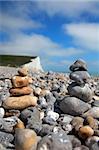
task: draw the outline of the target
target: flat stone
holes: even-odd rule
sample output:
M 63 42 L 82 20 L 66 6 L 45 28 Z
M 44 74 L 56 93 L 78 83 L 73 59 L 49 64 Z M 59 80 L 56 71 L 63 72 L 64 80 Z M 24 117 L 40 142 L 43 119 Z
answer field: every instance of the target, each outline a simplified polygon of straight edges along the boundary
M 16 96 L 27 95 L 31 94 L 33 91 L 34 90 L 30 87 L 29 86 L 25 87 L 19 88 L 14 88 L 10 89 L 10 93 L 12 96 Z
M 82 85 L 88 82 L 88 79 L 90 79 L 90 76 L 88 72 L 86 71 L 77 71 L 70 73 L 70 79 L 74 80 L 78 85 Z
M 92 116 L 93 118 L 97 118 L 98 120 L 99 116 L 99 107 L 93 107 L 90 109 L 82 115 L 83 117 Z
M 23 87 L 30 85 L 29 84 L 29 80 L 27 76 L 25 77 L 18 76 L 14 76 L 13 78 L 12 76 L 12 83 L 13 87 L 17 88 L 20 87 L 18 88 Z
M 82 114 L 90 108 L 90 105 L 86 103 L 75 97 L 65 97 L 61 103 L 60 101 L 60 109 L 66 114 L 73 115 L 74 116 L 78 116 Z
M 18 150 L 31 150 L 31 149 L 34 145 L 34 149 L 32 150 L 36 150 L 37 141 L 37 137 L 36 133 L 32 130 L 28 129 L 16 129 L 15 132 L 15 149 Z
M 71 96 L 74 96 L 86 102 L 90 102 L 88 101 L 92 100 L 92 96 L 93 92 L 92 91 L 89 87 L 88 84 L 86 84 L 83 86 L 79 86 L 75 83 L 71 83 L 68 88 L 68 91 Z
M 80 59 L 78 60 L 77 60 L 71 65 L 69 69 L 74 72 L 74 71 L 81 70 L 79 71 L 86 70 L 87 70 L 87 66 L 85 61 L 81 59 Z
M 3 102 L 3 107 L 6 109 L 22 109 L 26 108 L 30 106 L 33 106 L 37 105 L 37 97 L 28 95 L 24 95 L 26 96 L 14 97 L 10 97 Z

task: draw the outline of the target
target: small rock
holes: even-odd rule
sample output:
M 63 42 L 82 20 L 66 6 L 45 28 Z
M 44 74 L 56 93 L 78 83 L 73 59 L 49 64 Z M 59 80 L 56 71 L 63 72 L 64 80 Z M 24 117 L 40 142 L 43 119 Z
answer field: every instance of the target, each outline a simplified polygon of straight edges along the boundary
M 74 82 L 75 83 L 71 83 L 68 88 L 68 91 L 71 96 L 74 96 L 86 102 L 90 102 L 88 101 L 92 100 L 92 91 L 89 87 L 88 84 L 86 84 L 83 86 L 79 86 Z
M 97 107 L 92 107 L 92 108 L 88 110 L 88 111 L 83 114 L 83 117 L 92 116 L 93 118 L 97 118 L 98 120 L 99 116 L 99 108 Z
M 27 95 L 31 94 L 33 91 L 34 90 L 30 87 L 29 86 L 25 87 L 19 88 L 14 88 L 10 89 L 10 93 L 12 96 L 16 96 Z
M 87 139 L 85 142 L 85 144 L 89 147 L 91 147 L 92 144 L 98 142 L 99 142 L 99 137 L 97 136 L 93 136 L 88 138 Z
M 23 77 L 28 75 L 28 69 L 26 68 L 20 68 L 18 71 L 19 75 Z
M 50 125 L 46 124 L 42 124 L 42 128 L 39 134 L 39 135 L 43 137 L 50 134 L 50 132 L 51 134 L 54 127 Z
M 94 134 L 94 130 L 89 126 L 85 125 L 87 126 L 84 126 L 79 129 L 79 133 L 78 133 L 80 137 L 82 137 L 84 139 L 90 137 Z
M 26 129 L 25 128 L 24 124 L 18 117 L 18 122 L 15 126 L 14 128 Z
M 94 143 L 90 146 L 90 150 L 99 150 L 99 141 L 98 143 Z
M 99 100 L 99 96 L 94 95 L 93 98 L 93 99 L 98 101 Z
M 7 150 L 4 146 L 0 143 L 0 150 Z
M 72 132 L 72 125 L 70 124 L 66 124 L 62 126 L 63 130 L 68 134 L 71 130 Z
M 44 109 L 42 108 L 47 108 L 48 105 L 45 98 L 44 97 L 40 97 L 38 101 L 40 108 L 41 108 Z
M 40 90 L 42 89 L 38 87 L 36 88 L 35 88 L 33 92 L 35 96 L 39 96 L 42 90 Z
M 98 121 L 91 116 L 87 116 L 86 121 L 89 126 L 93 129 L 95 130 L 98 129 Z
M 68 115 L 64 115 L 64 116 L 59 118 L 58 120 L 59 124 L 63 125 L 66 124 L 70 124 L 71 120 L 72 122 L 73 116 Z
M 30 149 L 34 146 L 33 150 L 36 150 L 37 141 L 37 137 L 36 133 L 32 130 L 28 129 L 16 129 L 15 134 L 15 149 L 18 150 L 32 150 Z
M 35 106 L 32 110 L 32 111 L 31 115 L 27 118 L 27 123 L 26 128 L 28 128 L 32 129 L 38 134 L 42 128 L 42 120 L 40 118 L 40 112 Z
M 72 125 L 75 129 L 77 131 L 83 126 L 84 120 L 83 118 L 79 117 L 74 117 L 72 121 L 71 122 Z
M 72 143 L 73 148 L 80 147 L 81 146 L 81 142 L 78 138 L 73 135 L 69 135 L 69 138 Z
M 20 115 L 20 111 L 19 110 L 15 110 L 11 109 L 12 110 L 6 110 L 5 115 L 5 117 L 15 116 L 19 117 Z
M 6 147 L 8 147 L 9 144 L 12 143 L 13 139 L 14 141 L 14 136 L 12 134 L 5 132 L 0 131 L 0 143 Z M 1 150 L 1 149 L 0 148 L 0 150 Z
M 35 106 L 37 103 L 37 97 L 28 95 L 24 95 L 26 96 L 14 97 L 10 97 L 3 102 L 3 107 L 6 109 L 22 109 L 26 108 L 30 106 Z
M 71 65 L 69 69 L 74 72 L 75 71 L 79 70 L 80 71 L 84 70 L 87 71 L 87 66 L 85 61 L 80 59 L 78 60 L 77 60 Z
M 67 97 L 65 98 L 64 98 L 62 102 L 60 104 L 60 109 L 65 113 L 70 115 L 77 116 L 78 114 L 78 116 L 82 114 L 90 108 L 90 105 L 86 103 L 75 97 Z
M 3 118 L 5 114 L 5 112 L 4 108 L 1 107 L 0 110 L 0 117 Z
M 74 80 L 78 85 L 85 85 L 83 84 L 87 83 L 90 78 L 90 76 L 88 72 L 86 71 L 77 71 L 70 73 L 70 79 Z
M 42 138 L 38 144 L 37 146 L 37 150 L 72 150 L 72 146 L 71 142 L 66 134 L 60 133 L 55 133 L 57 134 L 48 135 Z
M 54 121 L 58 120 L 59 116 L 59 114 L 55 112 L 51 111 L 48 111 L 47 113 L 47 117 L 53 120 Z
M 95 100 L 92 104 L 92 106 L 99 107 L 99 100 Z
M 77 147 L 72 150 L 89 150 L 89 148 L 84 145 L 79 146 L 81 147 Z
M 24 87 L 29 85 L 29 81 L 27 75 L 26 77 L 14 76 L 13 78 L 12 76 L 12 81 L 13 87 L 17 88 L 20 87 L 18 88 L 23 87 Z
M 0 130 L 3 131 L 9 132 L 13 132 L 13 128 L 17 123 L 18 118 L 14 116 L 10 117 L 4 118 L 0 118 Z

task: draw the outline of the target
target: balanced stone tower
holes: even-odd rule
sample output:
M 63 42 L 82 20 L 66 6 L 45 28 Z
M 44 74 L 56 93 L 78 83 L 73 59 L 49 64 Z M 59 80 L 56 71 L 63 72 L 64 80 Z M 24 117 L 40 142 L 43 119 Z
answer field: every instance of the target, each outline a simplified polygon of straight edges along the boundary
M 35 106 L 37 103 L 37 97 L 36 97 L 32 95 L 29 94 L 33 93 L 33 91 L 31 87 L 29 86 L 29 82 L 30 84 L 32 80 L 29 76 L 28 78 L 28 73 L 26 69 L 20 68 L 18 71 L 18 75 L 17 75 L 13 77 L 12 78 L 12 87 L 9 92 L 10 92 L 10 96 L 11 95 L 8 99 L 4 101 L 3 105 L 5 109 L 22 109 L 26 108 L 30 106 Z
M 85 139 L 94 135 L 95 130 L 97 130 L 98 126 L 97 120 L 95 120 L 95 116 L 96 118 L 97 116 L 98 115 L 94 116 L 90 113 L 92 108 L 91 103 L 93 95 L 93 90 L 91 86 L 90 88 L 89 81 L 91 77 L 87 71 L 87 67 L 86 63 L 82 60 L 77 60 L 70 66 L 70 70 L 71 72 L 69 76 L 71 80 L 71 82 L 68 87 L 68 92 L 69 96 L 66 96 L 62 101 L 60 104 L 60 108 L 65 114 L 69 114 L 70 115 L 75 116 L 72 121 L 71 123 L 75 130 L 76 134 L 77 134 L 83 139 Z M 95 112 L 98 112 L 99 115 L 99 110 L 94 108 Z

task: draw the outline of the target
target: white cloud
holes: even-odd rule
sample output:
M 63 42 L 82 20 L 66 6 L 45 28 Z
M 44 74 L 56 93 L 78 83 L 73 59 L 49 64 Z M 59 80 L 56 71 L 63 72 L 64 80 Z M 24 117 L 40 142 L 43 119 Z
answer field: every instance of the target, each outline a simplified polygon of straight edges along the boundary
M 82 48 L 87 48 L 93 50 L 99 51 L 99 24 L 97 23 L 82 23 L 78 24 L 67 24 L 63 25 L 64 32 L 69 35 L 73 38 L 75 44 L 84 47 Z
M 63 48 L 57 43 L 56 43 L 49 38 L 43 35 L 37 34 L 29 35 L 21 34 L 17 34 L 19 35 L 14 35 L 16 36 L 12 38 L 14 39 L 8 42 L 5 42 L 0 44 L 0 53 L 3 54 L 11 54 L 26 55 L 30 55 L 35 56 L 33 55 L 38 55 L 43 57 L 43 54 L 46 58 L 46 56 L 50 56 L 50 57 L 54 56 L 58 56 L 60 57 L 64 56 L 66 57 L 74 55 L 78 55 L 82 53 L 83 52 L 82 50 L 78 50 L 72 47 L 73 48 L 66 48 L 68 49 Z
M 92 0 L 74 0 L 76 1 L 72 0 L 53 0 L 55 1 L 51 0 L 52 1 L 44 0 L 45 1 L 41 0 L 43 1 L 38 1 L 37 4 L 38 8 L 43 11 L 46 12 L 47 15 L 51 17 L 56 15 L 60 15 L 68 17 L 78 17 L 84 13 L 82 12 L 85 12 L 89 14 L 98 16 L 99 14 L 99 9 L 97 3 L 99 1 L 95 0 L 96 1 Z
M 26 19 L 14 16 L 11 16 L 7 14 L 1 13 L 0 16 L 0 29 L 3 31 L 9 32 L 10 31 L 16 32 L 16 30 L 19 31 L 17 30 L 24 29 L 32 29 L 39 28 L 43 26 L 42 24 L 35 21 L 31 19 Z

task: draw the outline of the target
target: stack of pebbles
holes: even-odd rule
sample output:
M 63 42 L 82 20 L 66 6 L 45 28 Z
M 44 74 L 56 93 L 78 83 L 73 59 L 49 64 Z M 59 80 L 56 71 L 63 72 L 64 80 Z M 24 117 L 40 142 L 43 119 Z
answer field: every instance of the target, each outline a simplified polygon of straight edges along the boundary
M 28 73 L 26 69 L 21 68 L 21 69 L 18 70 L 18 75 L 17 75 L 13 77 L 12 78 L 12 89 L 11 87 L 10 92 L 11 96 L 8 99 L 4 101 L 3 105 L 5 109 L 23 109 L 30 106 L 35 106 L 37 102 L 37 98 L 32 96 L 33 95 L 29 95 L 31 94 L 33 90 L 32 89 L 29 85 L 29 84 L 31 81 L 30 77 L 28 77 Z
M 77 61 L 73 63 L 70 67 L 71 72 L 70 75 L 71 82 L 69 86 L 68 87 L 68 92 L 70 96 L 66 96 L 60 104 L 60 109 L 66 114 L 68 114 L 74 116 L 73 120 L 71 122 L 72 127 L 73 125 L 74 130 L 74 134 L 78 135 L 82 140 L 82 141 L 88 143 L 86 144 L 89 148 L 90 142 L 88 141 L 92 141 L 97 143 L 99 140 L 99 121 L 98 123 L 99 115 L 99 108 L 97 107 L 92 107 L 92 104 L 93 90 L 90 86 L 88 82 L 90 81 L 90 76 L 88 72 L 87 73 L 87 68 L 86 63 L 82 60 L 77 60 Z
M 28 77 L 28 71 L 22 68 L 18 70 L 18 75 L 15 76 L 11 78 L 12 83 L 12 87 L 10 90 L 10 97 L 9 97 L 3 102 L 2 106 L 5 111 L 5 116 L 2 116 L 5 118 L 0 118 L 0 132 L 2 132 L 1 134 L 0 143 L 5 147 L 10 150 L 10 149 L 21 150 L 29 150 L 32 148 L 35 150 L 36 149 L 37 141 L 37 136 L 34 130 L 28 129 L 25 128 L 25 126 L 24 122 L 22 122 L 19 116 L 20 116 L 20 111 L 30 106 L 36 106 L 37 104 L 37 97 L 33 96 L 33 91 L 31 87 L 29 85 L 31 82 L 32 81 L 30 77 Z M 7 136 L 7 140 L 5 140 L 5 136 L 6 138 Z M 4 139 L 2 139 L 3 137 Z M 15 142 L 14 140 L 15 138 Z

